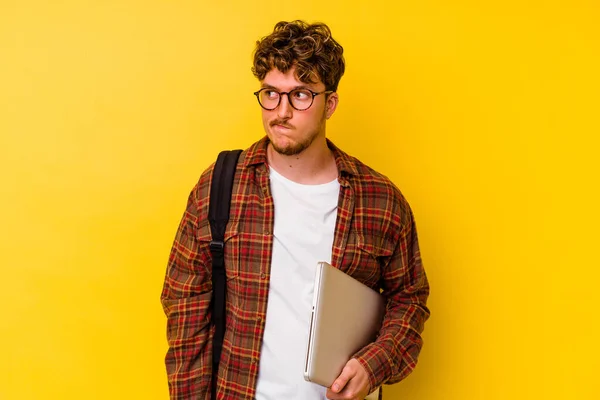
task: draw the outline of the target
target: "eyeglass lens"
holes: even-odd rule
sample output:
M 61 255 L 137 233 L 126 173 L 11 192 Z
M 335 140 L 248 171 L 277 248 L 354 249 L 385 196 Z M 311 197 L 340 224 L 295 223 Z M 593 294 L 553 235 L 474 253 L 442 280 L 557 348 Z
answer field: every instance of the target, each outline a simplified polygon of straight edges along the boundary
M 304 110 L 310 107 L 313 101 L 313 96 L 310 91 L 303 89 L 296 89 L 289 92 L 288 98 L 292 106 L 293 107 L 298 110 Z M 267 109 L 274 109 L 280 104 L 280 93 L 276 91 L 267 89 L 260 91 L 259 96 L 260 105 Z

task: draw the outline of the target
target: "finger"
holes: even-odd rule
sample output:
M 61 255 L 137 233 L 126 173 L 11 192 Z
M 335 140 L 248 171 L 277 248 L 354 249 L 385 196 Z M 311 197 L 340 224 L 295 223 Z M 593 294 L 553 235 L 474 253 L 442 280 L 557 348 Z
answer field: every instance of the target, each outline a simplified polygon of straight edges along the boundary
M 328 389 L 326 395 L 327 398 L 333 400 L 341 400 L 352 399 L 352 400 L 356 399 L 359 392 L 359 388 L 356 384 L 356 376 L 348 381 L 344 387 L 338 392 L 334 392 L 331 388 Z
M 334 382 L 331 387 L 333 392 L 338 393 L 345 387 L 349 380 L 355 376 L 356 372 L 355 370 L 346 364 L 340 375 Z
M 332 400 L 336 400 L 340 398 L 340 395 L 337 394 L 330 389 L 332 388 L 327 388 L 326 397 L 328 399 Z

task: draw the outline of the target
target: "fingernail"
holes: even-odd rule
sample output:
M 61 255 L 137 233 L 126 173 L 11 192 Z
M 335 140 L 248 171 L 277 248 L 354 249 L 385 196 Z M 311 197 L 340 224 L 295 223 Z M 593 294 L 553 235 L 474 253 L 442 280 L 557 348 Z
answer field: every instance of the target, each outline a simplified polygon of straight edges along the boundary
M 339 389 L 339 385 L 335 384 L 333 386 L 333 390 L 337 392 Z

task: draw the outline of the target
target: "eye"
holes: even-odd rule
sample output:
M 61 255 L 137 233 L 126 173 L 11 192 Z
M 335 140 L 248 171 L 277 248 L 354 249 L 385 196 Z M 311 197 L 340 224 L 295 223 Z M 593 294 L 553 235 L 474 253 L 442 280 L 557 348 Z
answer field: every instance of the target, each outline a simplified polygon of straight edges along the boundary
M 276 99 L 279 95 L 280 94 L 276 91 L 272 90 L 265 90 L 264 93 L 265 96 L 270 99 Z
M 311 93 L 305 90 L 296 90 L 292 92 L 293 99 L 300 100 L 300 101 L 309 99 L 309 98 L 311 95 Z

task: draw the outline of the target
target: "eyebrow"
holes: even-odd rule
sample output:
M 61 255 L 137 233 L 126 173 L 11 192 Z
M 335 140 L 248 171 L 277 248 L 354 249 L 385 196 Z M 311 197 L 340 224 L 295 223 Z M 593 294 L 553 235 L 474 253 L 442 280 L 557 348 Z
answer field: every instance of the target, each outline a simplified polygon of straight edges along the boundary
M 299 85 L 294 87 L 289 91 L 299 89 L 305 89 L 313 91 L 315 90 L 305 85 Z M 274 89 L 279 91 L 280 89 L 274 86 L 267 83 L 262 83 L 261 86 L 261 88 Z

